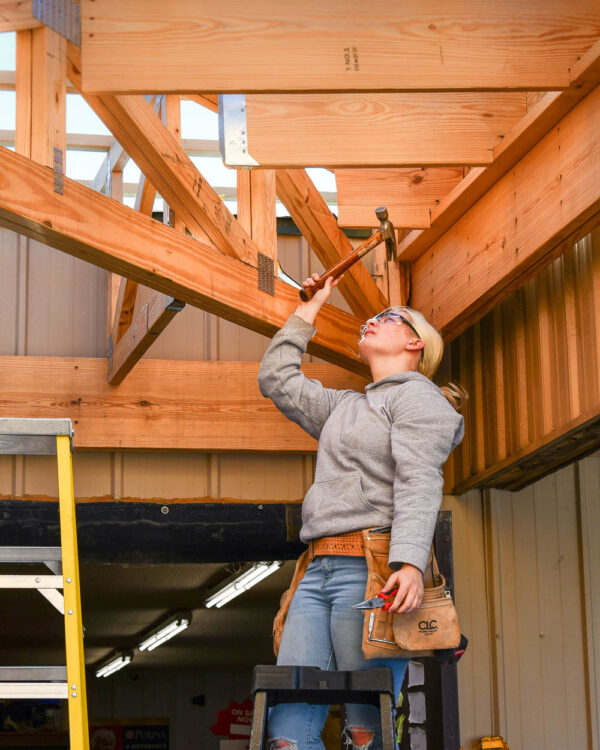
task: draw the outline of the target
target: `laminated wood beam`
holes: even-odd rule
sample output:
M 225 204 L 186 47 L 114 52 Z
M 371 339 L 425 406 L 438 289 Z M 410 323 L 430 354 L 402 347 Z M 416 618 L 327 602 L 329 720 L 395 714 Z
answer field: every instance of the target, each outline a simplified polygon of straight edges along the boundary
M 357 0 L 309 1 L 302 4 L 272 0 L 256 0 L 250 5 L 234 0 L 199 6 L 196 0 L 129 0 L 125 6 L 121 0 L 82 0 L 82 27 L 83 85 L 86 92 L 145 93 L 157 90 L 176 93 L 235 92 L 491 90 L 556 90 L 569 86 L 569 67 L 599 37 L 600 9 L 596 0 L 502 0 L 465 0 L 458 5 L 437 0 L 424 4 L 419 0 L 392 3 L 382 0 L 366 3 Z
M 27 30 L 41 27 L 42 23 L 32 15 L 32 4 L 31 0 L 0 0 L 0 33 L 5 32 Z
M 215 246 L 222 252 L 256 267 L 258 250 L 255 244 L 234 218 L 215 192 L 201 175 L 182 147 L 154 113 L 152 107 L 141 96 L 95 96 L 83 95 L 87 102 L 113 134 L 167 202 L 179 215 L 192 234 L 198 235 L 200 239 L 207 235 Z M 69 42 L 68 49 L 68 74 L 75 87 L 80 87 L 80 68 L 79 49 Z
M 515 166 L 440 238 L 412 267 L 412 305 L 423 312 L 447 339 L 452 339 L 592 228 L 600 221 L 600 131 L 596 125 L 600 118 L 600 86 L 596 88 L 582 101 Z
M 245 126 L 240 117 L 241 97 L 223 97 L 219 116 L 225 149 L 223 156 L 229 166 L 243 166 L 246 154 L 230 155 L 227 144 L 241 137 L 237 131 L 244 130 L 247 134 L 247 152 L 258 165 L 268 168 L 321 167 L 403 167 L 485 165 L 492 161 L 493 147 L 500 143 L 512 126 L 526 114 L 526 93 L 412 93 L 388 93 L 276 95 L 258 94 L 245 96 Z
M 339 227 L 335 218 L 304 169 L 296 170 L 276 170 L 276 188 L 278 196 L 288 210 L 292 218 L 323 265 L 328 268 L 347 255 L 353 250 L 351 243 Z M 347 271 L 339 288 L 354 314 L 363 319 L 370 318 L 388 306 L 387 300 L 379 290 L 362 261 L 358 261 Z
M 295 424 L 283 417 L 270 400 L 260 396 L 257 381 L 259 362 L 198 362 L 143 359 L 119 387 L 110 386 L 106 379 L 107 359 L 1 356 L 0 361 L 0 381 L 4 384 L 0 404 L 0 416 L 19 414 L 29 417 L 70 417 L 75 423 L 75 448 L 82 450 L 180 450 L 287 453 L 316 451 L 317 442 Z M 306 364 L 301 367 L 308 377 L 316 378 L 329 388 L 364 390 L 367 381 L 332 365 Z
M 64 195 L 55 194 L 52 171 L 6 149 L 0 149 L 0 224 L 63 251 L 267 336 L 272 336 L 297 305 L 297 291 L 275 279 L 275 297 L 257 289 L 256 269 L 221 253 L 216 249 L 174 230 L 69 179 L 64 180 Z M 326 304 L 319 315 L 319 330 L 308 346 L 309 353 L 364 375 L 368 368 L 359 358 L 357 348 L 358 330 L 362 320 Z
M 419 230 L 409 233 L 398 248 L 399 256 L 406 262 L 414 261 L 430 247 L 542 138 L 600 82 L 600 40 L 581 57 L 570 72 L 571 84 L 567 90 L 560 92 L 551 92 L 544 95 L 529 109 L 527 114 L 511 131 L 501 144 L 494 149 L 494 159 L 492 164 L 485 168 L 474 168 L 431 212 L 431 228 L 424 230 Z
M 338 200 L 338 225 L 344 227 L 364 227 L 375 228 L 379 226 L 374 210 L 377 206 L 385 205 L 388 209 L 390 218 L 396 228 L 421 228 L 430 226 L 430 212 L 463 178 L 463 168 L 416 168 L 412 169 L 339 169 L 335 171 Z

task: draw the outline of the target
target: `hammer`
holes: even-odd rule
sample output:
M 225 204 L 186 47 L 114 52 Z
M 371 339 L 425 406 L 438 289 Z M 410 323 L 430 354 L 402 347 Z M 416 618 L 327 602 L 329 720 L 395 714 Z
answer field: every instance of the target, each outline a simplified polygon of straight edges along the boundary
M 299 293 L 300 298 L 305 302 L 309 301 L 319 289 L 323 288 L 327 279 L 331 277 L 337 278 L 341 275 L 369 251 L 385 241 L 386 247 L 386 256 L 388 261 L 397 260 L 397 244 L 393 224 L 388 218 L 388 212 L 386 207 L 378 207 L 375 212 L 380 222 L 380 227 L 372 236 L 349 254 L 323 273 L 313 285 L 302 289 Z

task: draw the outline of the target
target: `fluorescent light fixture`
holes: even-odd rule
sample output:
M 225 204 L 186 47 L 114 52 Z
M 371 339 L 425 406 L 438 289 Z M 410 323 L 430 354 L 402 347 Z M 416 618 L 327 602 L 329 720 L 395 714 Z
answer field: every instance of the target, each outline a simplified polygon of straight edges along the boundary
M 247 570 L 233 579 L 229 581 L 206 599 L 205 604 L 206 608 L 215 607 L 219 608 L 256 584 L 277 570 L 283 565 L 283 561 L 274 561 L 272 562 L 260 562 L 254 564 Z
M 113 674 L 129 664 L 133 658 L 133 651 L 123 651 L 118 653 L 98 669 L 96 671 L 96 678 L 107 677 Z
M 184 630 L 188 627 L 192 619 L 191 612 L 179 612 L 172 616 L 156 629 L 144 640 L 139 644 L 138 649 L 141 651 L 151 651 Z

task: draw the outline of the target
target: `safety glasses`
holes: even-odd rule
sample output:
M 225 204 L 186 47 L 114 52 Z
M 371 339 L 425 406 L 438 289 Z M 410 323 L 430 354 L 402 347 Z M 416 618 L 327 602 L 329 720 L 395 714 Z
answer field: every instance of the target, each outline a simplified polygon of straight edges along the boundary
M 390 310 L 385 310 L 367 321 L 368 322 L 360 327 L 360 334 L 362 339 L 368 327 L 369 322 L 373 320 L 381 323 L 391 322 L 399 325 L 406 324 L 415 335 L 420 339 L 420 335 L 411 322 L 406 318 L 397 312 Z

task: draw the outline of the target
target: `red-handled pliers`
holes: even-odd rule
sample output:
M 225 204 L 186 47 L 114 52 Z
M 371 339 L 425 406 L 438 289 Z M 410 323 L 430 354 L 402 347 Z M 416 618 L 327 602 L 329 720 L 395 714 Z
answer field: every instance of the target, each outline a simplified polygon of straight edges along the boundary
M 398 587 L 393 588 L 390 592 L 382 591 L 374 598 L 369 599 L 353 606 L 354 609 L 372 609 L 381 608 L 385 611 L 387 611 L 393 602 L 398 591 Z

